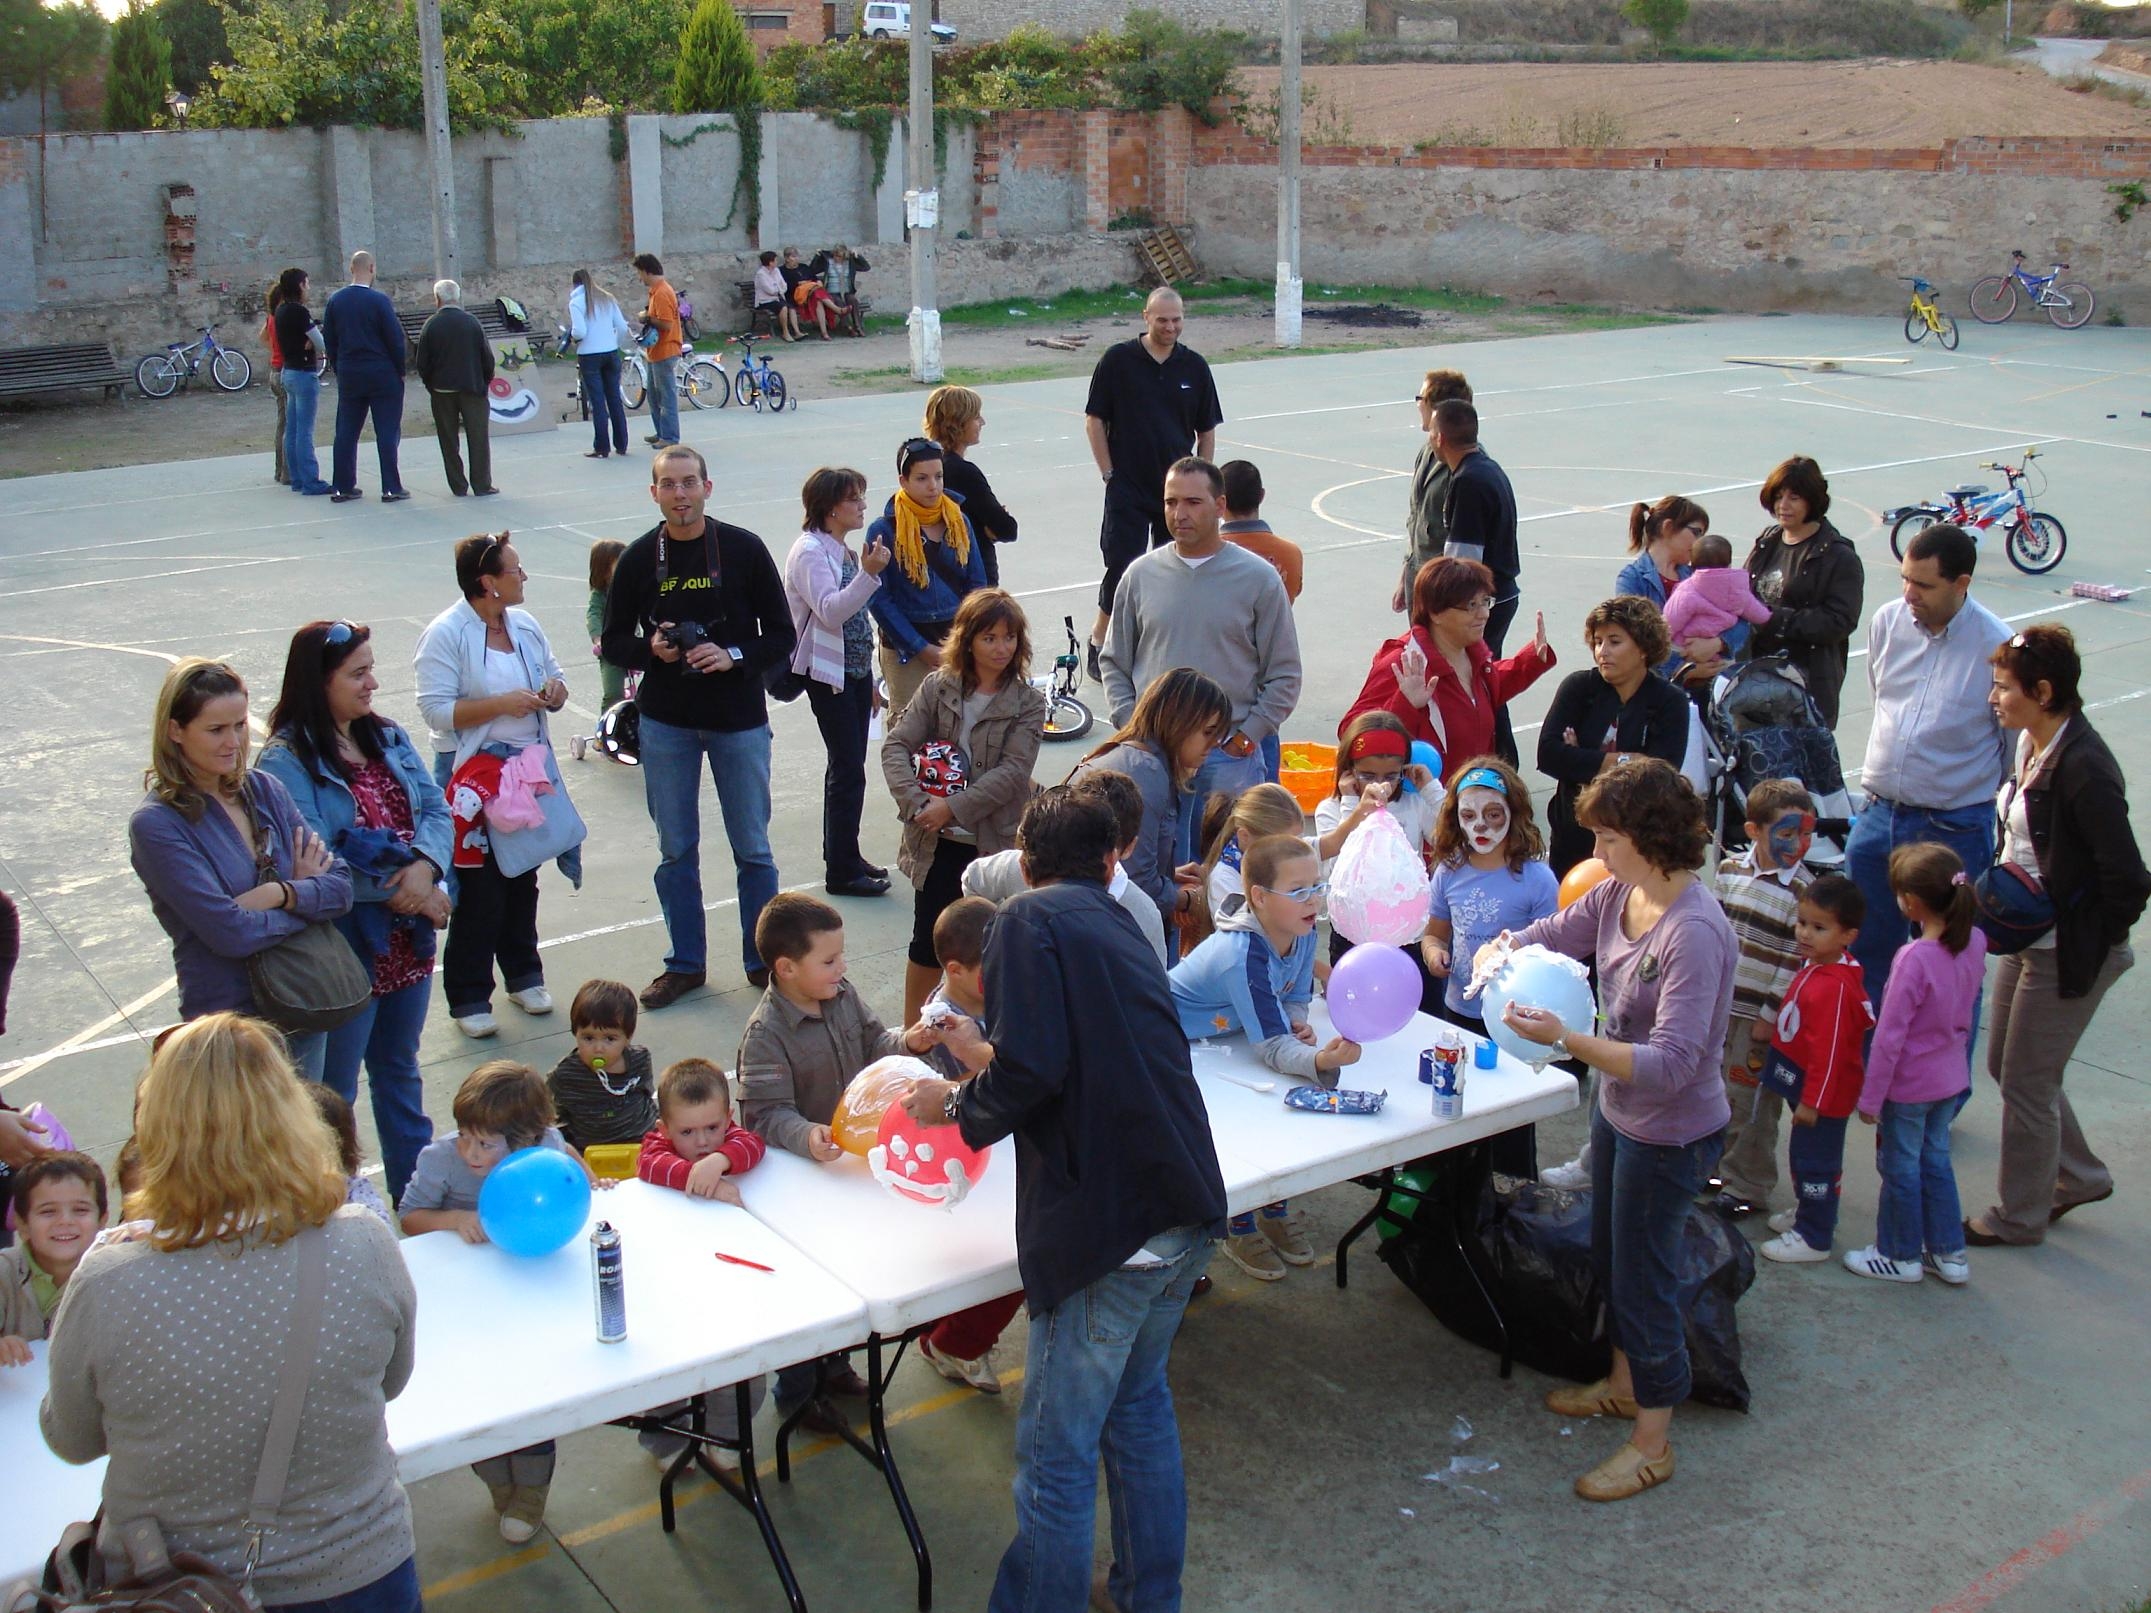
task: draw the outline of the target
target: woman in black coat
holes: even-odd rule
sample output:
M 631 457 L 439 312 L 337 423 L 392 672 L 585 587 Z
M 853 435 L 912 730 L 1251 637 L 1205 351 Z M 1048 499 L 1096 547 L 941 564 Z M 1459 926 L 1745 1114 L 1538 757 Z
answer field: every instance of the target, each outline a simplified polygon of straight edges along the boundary
M 922 434 L 944 448 L 944 487 L 959 499 L 973 534 L 983 540 L 981 553 L 989 586 L 1000 586 L 997 547 L 1017 541 L 1018 525 L 1015 517 L 997 500 L 983 471 L 966 457 L 983 435 L 983 399 L 974 389 L 948 384 L 936 389 L 926 401 Z
M 1771 620 L 1758 628 L 1749 647 L 1752 658 L 1784 653 L 1799 668 L 1827 726 L 1835 730 L 1848 660 L 1850 638 L 1861 622 L 1864 605 L 1864 567 L 1853 545 L 1825 518 L 1830 503 L 1826 480 L 1814 459 L 1796 455 L 1780 464 L 1763 483 L 1759 503 L 1775 519 L 1759 536 L 1745 563 L 1759 600 L 1772 610 Z
M 1997 1204 L 1964 1224 L 1972 1246 L 2041 1243 L 2049 1226 L 2079 1207 L 2111 1197 L 2113 1174 L 2091 1150 L 2062 1087 L 2063 1073 L 2102 998 L 2134 961 L 2128 934 L 2151 898 L 2151 881 L 2130 824 L 2123 774 L 2110 749 L 2082 715 L 2079 656 L 2068 628 L 2040 624 L 2018 634 L 1995 651 L 1991 704 L 2002 727 L 2019 732 L 2012 771 L 2000 794 L 1998 861 L 2037 874 L 2056 912 L 2050 934 L 1998 963 L 1988 1035 L 1988 1071 L 2000 1087 L 2004 1106 Z

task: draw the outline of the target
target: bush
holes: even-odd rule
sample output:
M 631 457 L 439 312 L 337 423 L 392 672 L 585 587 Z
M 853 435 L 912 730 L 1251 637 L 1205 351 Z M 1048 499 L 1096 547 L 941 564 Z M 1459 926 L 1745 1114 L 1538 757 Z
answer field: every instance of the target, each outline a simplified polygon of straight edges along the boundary
M 1626 0 L 1620 15 L 1630 23 L 1648 30 L 1656 42 L 1662 47 L 1673 42 L 1687 22 L 1690 10 L 1688 0 Z
M 113 28 L 106 82 L 105 128 L 117 132 L 150 129 L 163 119 L 171 78 L 171 49 L 153 16 L 134 3 Z
M 1207 124 L 1219 121 L 1212 103 L 1232 98 L 1238 89 L 1237 66 L 1240 36 L 1228 30 L 1193 31 L 1155 11 L 1130 10 L 1122 33 L 1111 37 L 1111 61 L 1105 78 L 1120 107 L 1148 111 L 1179 104 Z
M 673 85 L 672 111 L 681 114 L 758 110 L 764 98 L 761 77 L 742 17 L 727 0 L 700 0 L 681 38 Z

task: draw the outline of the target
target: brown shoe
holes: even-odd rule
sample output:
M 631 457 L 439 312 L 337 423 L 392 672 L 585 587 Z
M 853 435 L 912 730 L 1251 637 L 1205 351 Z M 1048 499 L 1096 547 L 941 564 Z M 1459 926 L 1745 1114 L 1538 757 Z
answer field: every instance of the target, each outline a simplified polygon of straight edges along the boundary
M 852 1367 L 848 1364 L 825 1371 L 822 1388 L 824 1394 L 859 1399 L 870 1398 L 870 1387 L 865 1378 Z
M 819 1434 L 840 1438 L 850 1427 L 849 1421 L 833 1403 L 825 1397 L 819 1396 L 809 1402 L 796 1427 Z
M 1634 1419 L 1638 1413 L 1634 1398 L 1619 1395 L 1612 1391 L 1609 1380 L 1601 1379 L 1588 1385 L 1564 1386 L 1549 1391 L 1544 1398 L 1545 1408 L 1559 1415 L 1572 1418 L 1611 1416 Z
M 702 987 L 706 982 L 706 971 L 680 972 L 667 970 L 655 978 L 638 996 L 643 1009 L 654 1011 L 668 1007 L 689 992 Z
M 1631 1442 L 1625 1442 L 1616 1452 L 1575 1482 L 1575 1491 L 1582 1499 L 1595 1502 L 1610 1502 L 1629 1498 L 1669 1480 L 1675 1472 L 1675 1454 L 1670 1444 L 1657 1458 L 1648 1458 Z

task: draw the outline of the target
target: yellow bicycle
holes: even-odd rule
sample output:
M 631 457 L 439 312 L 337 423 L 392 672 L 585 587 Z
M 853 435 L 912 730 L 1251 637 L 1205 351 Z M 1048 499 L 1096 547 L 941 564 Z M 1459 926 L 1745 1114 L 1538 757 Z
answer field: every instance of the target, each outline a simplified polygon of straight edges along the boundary
M 1940 309 L 1936 300 L 1936 289 L 1930 282 L 1918 277 L 1897 277 L 1910 283 L 1913 287 L 1903 332 L 1908 342 L 1917 344 L 1933 333 L 1945 350 L 1956 351 L 1959 341 L 1958 325 L 1953 317 Z

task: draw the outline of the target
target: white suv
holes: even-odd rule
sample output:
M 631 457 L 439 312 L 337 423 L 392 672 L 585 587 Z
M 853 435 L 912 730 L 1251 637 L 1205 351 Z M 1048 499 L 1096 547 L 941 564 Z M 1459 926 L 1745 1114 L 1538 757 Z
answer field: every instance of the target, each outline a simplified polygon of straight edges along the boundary
M 906 0 L 868 0 L 863 9 L 862 31 L 869 39 L 909 39 L 912 5 Z M 945 44 L 955 40 L 957 32 L 953 26 L 934 21 L 931 30 L 935 44 Z

